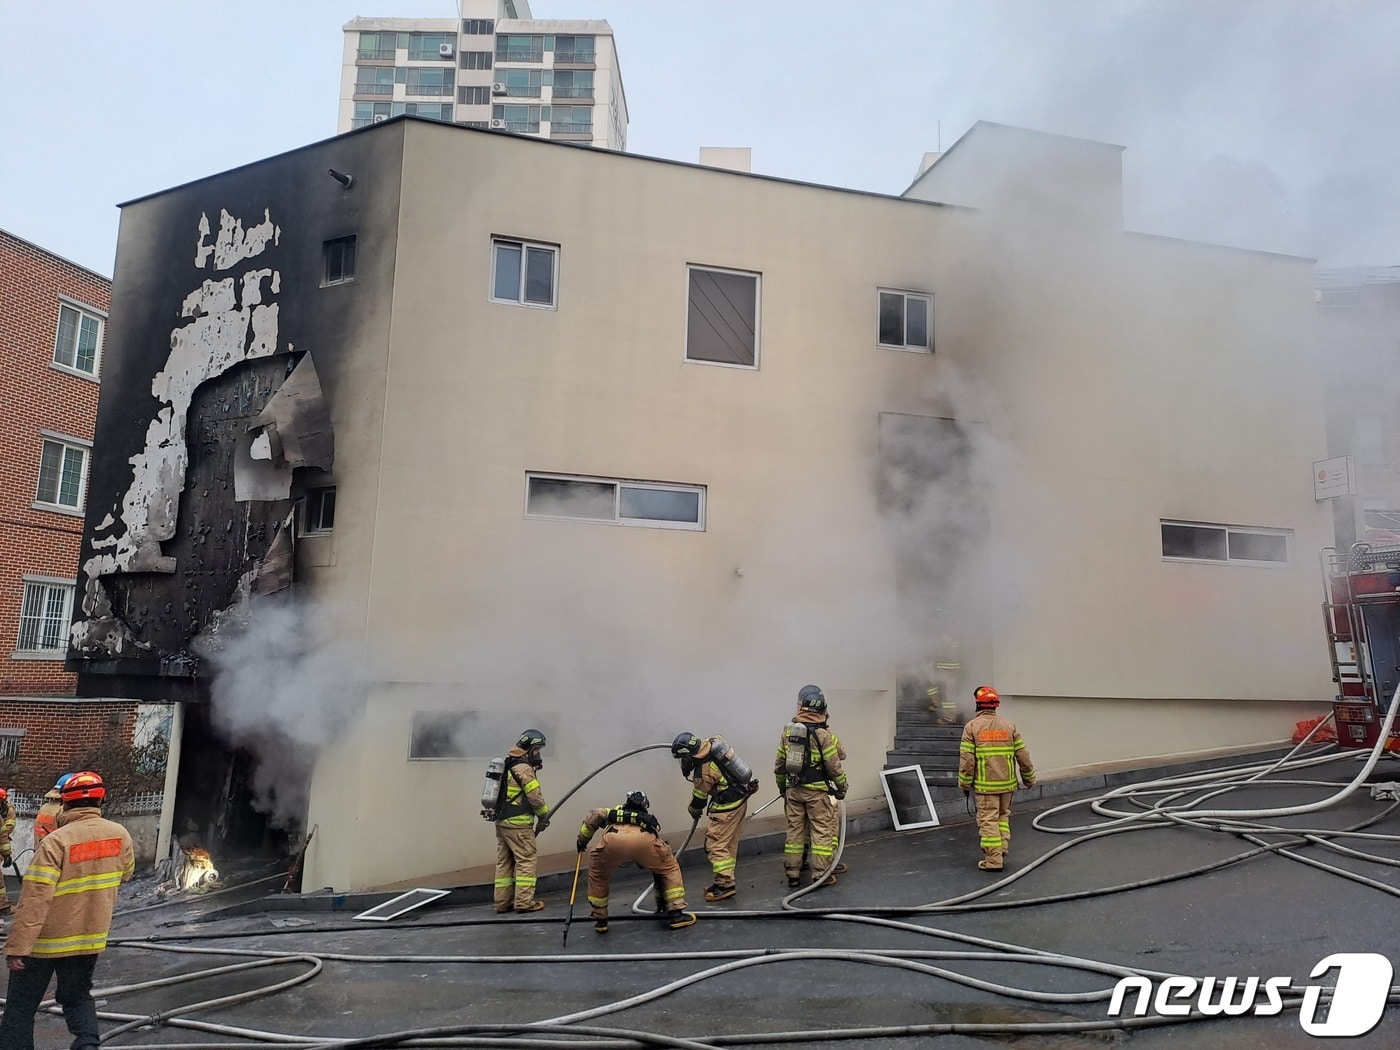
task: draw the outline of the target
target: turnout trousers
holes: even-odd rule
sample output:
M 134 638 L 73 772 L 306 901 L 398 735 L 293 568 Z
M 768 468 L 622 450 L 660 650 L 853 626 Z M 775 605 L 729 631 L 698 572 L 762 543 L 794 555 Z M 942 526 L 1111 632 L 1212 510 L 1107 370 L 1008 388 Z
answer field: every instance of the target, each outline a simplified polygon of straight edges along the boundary
M 0 1050 L 34 1050 L 34 1025 L 36 1012 L 46 993 L 51 977 L 57 975 L 56 1001 L 61 1005 L 65 1022 L 74 1039 L 70 1046 L 75 1050 L 97 1050 L 100 1038 L 96 1005 L 90 995 L 93 974 L 98 954 L 60 957 L 26 957 L 24 970 L 10 971 L 3 1017 L 0 1021 Z
M 820 878 L 830 865 L 836 849 L 839 829 L 838 811 L 834 798 L 824 790 L 801 787 L 791 787 L 785 792 L 784 807 L 787 820 L 787 830 L 784 848 L 784 869 L 789 879 L 800 877 L 804 850 L 810 846 L 810 862 L 814 881 Z
M 705 848 L 713 871 L 714 885 L 724 888 L 735 887 L 737 858 L 741 828 L 747 812 L 747 799 L 733 809 L 720 812 L 710 812 L 705 835 Z
M 662 839 L 638 827 L 627 825 L 613 825 L 597 836 L 601 840 L 591 848 L 588 863 L 588 884 L 587 891 L 591 918 L 607 919 L 611 876 L 618 867 L 630 861 L 652 873 L 655 898 L 658 914 L 686 909 L 685 892 L 680 867 L 669 845 Z
M 494 888 L 494 901 L 497 912 L 513 908 L 523 911 L 533 903 L 536 883 L 537 861 L 537 847 L 533 827 L 496 824 L 497 851 Z
M 1001 866 L 1009 849 L 1011 837 L 1010 819 L 1012 791 L 992 794 L 976 793 L 975 798 L 977 820 L 980 843 L 986 863 L 993 867 Z

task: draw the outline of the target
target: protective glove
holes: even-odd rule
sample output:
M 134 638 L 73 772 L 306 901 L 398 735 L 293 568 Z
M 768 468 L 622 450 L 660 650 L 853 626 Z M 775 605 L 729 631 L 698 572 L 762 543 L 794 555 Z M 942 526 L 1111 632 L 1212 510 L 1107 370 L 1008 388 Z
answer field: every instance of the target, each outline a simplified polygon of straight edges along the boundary
M 7 850 L 0 856 L 0 865 L 7 866 L 13 869 L 15 869 L 14 859 L 11 851 Z
M 534 829 L 534 834 L 538 836 L 549 827 L 550 821 L 548 816 L 542 816 L 537 819 Z
M 1036 780 L 1034 776 L 1028 778 L 1024 778 L 1023 782 L 1025 787 L 1028 788 L 1034 787 Z
M 693 821 L 698 821 L 704 812 L 704 805 L 698 806 L 692 805 L 688 807 L 688 813 Z
M 581 836 L 576 839 L 576 850 L 578 853 L 582 853 L 587 849 L 589 840 Z
M 837 801 L 844 801 L 847 794 L 847 789 L 841 788 L 834 791 L 834 796 Z

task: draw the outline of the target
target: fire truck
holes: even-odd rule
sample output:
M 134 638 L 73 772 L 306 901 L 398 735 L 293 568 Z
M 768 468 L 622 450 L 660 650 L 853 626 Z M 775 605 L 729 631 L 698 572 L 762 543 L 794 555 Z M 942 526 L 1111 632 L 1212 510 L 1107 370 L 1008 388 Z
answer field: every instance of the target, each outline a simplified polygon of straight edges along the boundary
M 1333 679 L 1338 689 L 1333 705 L 1336 736 L 1340 747 L 1371 749 L 1377 744 L 1381 726 L 1400 681 L 1400 545 L 1374 545 L 1360 541 L 1344 552 L 1331 547 L 1322 550 L 1322 565 L 1325 584 L 1324 619 L 1330 650 Z M 1400 753 L 1400 733 L 1393 727 L 1385 750 Z

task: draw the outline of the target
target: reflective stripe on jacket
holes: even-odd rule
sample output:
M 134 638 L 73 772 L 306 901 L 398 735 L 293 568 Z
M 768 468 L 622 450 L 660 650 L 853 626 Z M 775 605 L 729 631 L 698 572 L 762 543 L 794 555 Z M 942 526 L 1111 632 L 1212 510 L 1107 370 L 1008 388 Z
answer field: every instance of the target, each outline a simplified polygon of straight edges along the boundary
M 58 793 L 51 791 L 44 796 L 46 800 L 40 807 L 35 817 L 33 834 L 36 845 L 44 837 L 56 829 L 57 825 L 57 817 L 62 808 Z
M 504 803 L 495 823 L 515 827 L 527 827 L 532 825 L 536 817 L 543 817 L 550 811 L 543 798 L 536 770 L 526 759 L 525 752 L 519 748 L 513 748 L 507 755 L 507 768 L 504 775 L 505 789 Z
M 787 786 L 799 786 L 825 791 L 834 789 L 844 794 L 848 781 L 842 765 L 846 753 L 838 738 L 826 725 L 824 715 L 802 709 L 793 719 L 808 728 L 803 767 L 794 784 L 790 780 L 786 768 L 787 743 L 785 730 L 780 739 L 774 766 L 774 771 L 780 791 Z
M 60 957 L 101 953 L 105 948 L 119 886 L 134 874 L 134 855 L 131 838 L 125 828 L 103 818 L 97 808 L 83 807 L 65 810 L 58 819 L 59 827 L 37 844 L 2 952 L 9 957 L 47 956 Z
M 710 811 L 716 813 L 731 811 L 744 804 L 749 796 L 747 785 L 732 782 L 726 771 L 713 757 L 713 748 L 711 753 L 698 761 L 694 777 L 691 807 L 697 809 L 703 807 L 708 802 Z
M 1014 791 L 1017 786 L 1017 766 L 1022 780 L 1029 786 L 1034 783 L 1035 775 L 1029 752 L 1014 723 L 990 711 L 979 713 L 964 726 L 960 744 L 958 783 L 963 790 L 971 789 L 982 794 L 1000 794 Z
M 16 823 L 16 812 L 14 807 L 8 799 L 2 799 L 0 803 L 0 840 L 0 850 L 6 853 L 10 852 L 11 837 Z

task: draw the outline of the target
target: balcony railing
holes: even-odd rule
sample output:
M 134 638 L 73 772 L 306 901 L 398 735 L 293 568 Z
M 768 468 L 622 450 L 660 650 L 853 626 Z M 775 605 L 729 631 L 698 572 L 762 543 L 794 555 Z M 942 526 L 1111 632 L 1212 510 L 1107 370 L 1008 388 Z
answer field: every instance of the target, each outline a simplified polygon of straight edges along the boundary
M 524 62 L 531 62 L 538 63 L 543 61 L 543 50 L 503 49 L 498 49 L 495 56 L 497 61 Z
M 523 97 L 540 98 L 542 93 L 541 86 L 537 84 L 533 85 L 508 85 L 505 92 L 508 97 Z
M 408 52 L 408 59 L 414 61 L 455 61 L 455 45 L 452 52 L 445 55 L 441 54 L 438 46 L 434 45 L 430 48 L 410 48 Z
M 540 130 L 540 125 L 538 121 L 518 121 L 506 120 L 506 130 L 518 133 L 538 133 Z
M 593 125 L 590 123 L 551 123 L 551 134 L 586 134 L 591 136 L 593 131 Z
M 454 96 L 456 86 L 450 83 L 432 84 L 416 84 L 410 83 L 405 86 L 405 94 L 412 96 Z
M 555 51 L 554 60 L 556 64 L 562 63 L 569 64 L 596 64 L 596 51 Z
M 592 85 L 576 86 L 562 86 L 556 85 L 553 90 L 554 98 L 594 98 L 594 89 Z
M 358 58 L 368 60 L 393 60 L 396 56 L 396 48 L 368 48 L 358 50 Z
M 385 83 L 367 83 L 357 82 L 354 87 L 355 93 L 359 94 L 382 95 L 392 95 L 394 86 L 393 82 Z

